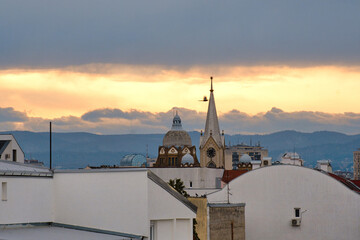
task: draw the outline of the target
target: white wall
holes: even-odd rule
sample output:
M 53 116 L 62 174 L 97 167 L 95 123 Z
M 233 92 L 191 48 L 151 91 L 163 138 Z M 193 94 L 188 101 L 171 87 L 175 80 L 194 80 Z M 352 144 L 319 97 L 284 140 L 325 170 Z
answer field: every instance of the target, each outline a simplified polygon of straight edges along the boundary
M 149 179 L 148 183 L 149 199 L 149 216 L 148 214 L 150 220 L 173 219 L 189 219 L 196 218 L 196 213 L 195 213 L 185 205 L 161 187 Z
M 105 172 L 60 173 L 55 173 L 54 179 L 55 205 L 55 222 L 113 231 L 140 235 L 145 236 L 149 235 L 150 222 L 148 216 L 148 186 L 147 170 L 135 171 L 130 171 L 112 172 L 107 171 Z
M 28 223 L 31 222 L 53 222 L 53 203 L 52 180 L 51 178 L 41 177 L 0 177 L 0 189 L 2 186 L 2 182 L 7 182 L 7 201 L 2 201 L 0 197 L 0 224 Z M 0 190 L 0 194 L 2 194 L 1 188 Z
M 193 238 L 193 232 L 192 219 L 174 219 L 170 220 L 159 220 L 154 222 L 155 230 L 155 239 L 158 240 L 192 240 Z
M 328 240 L 351 239 L 360 239 L 360 195 L 349 189 L 341 183 L 325 174 L 314 170 L 302 167 L 289 165 L 277 165 L 257 169 L 244 174 L 232 181 L 229 186 L 231 194 L 230 199 L 230 203 L 246 203 L 245 212 L 245 231 L 247 240 L 270 239 L 284 240 L 291 239 L 297 240 L 310 239 L 324 239 Z M 227 188 L 218 192 L 208 195 L 208 201 L 211 203 L 225 202 L 227 197 Z M 291 220 L 294 216 L 294 207 L 301 207 L 301 211 L 308 210 L 303 214 L 301 227 L 291 227 Z
M 173 238 L 174 237 L 173 228 L 173 220 L 160 220 L 154 222 L 155 230 L 155 239 L 158 240 L 169 240 Z
M 149 219 L 155 223 L 157 240 L 186 240 L 184 239 L 193 240 L 192 229 L 192 219 L 197 217 L 195 213 L 176 198 L 170 194 L 165 190 L 161 187 L 149 179 L 148 183 L 149 199 Z
M 190 181 L 192 181 L 192 188 L 212 188 L 212 189 L 216 188 L 216 177 L 221 179 L 224 171 L 224 169 L 204 168 L 151 168 L 150 170 L 160 177 L 163 181 L 167 182 L 171 179 L 179 178 L 183 181 L 186 188 L 190 188 Z
M 159 185 L 148 178 L 146 169 L 128 169 L 116 171 L 85 171 L 55 172 L 54 178 L 36 177 L 0 177 L 0 189 L 3 181 L 7 183 L 7 201 L 1 201 L 0 195 L 0 224 L 28 223 L 41 222 L 53 222 L 105 230 L 139 235 L 144 236 L 149 236 L 150 226 L 150 221 L 154 222 L 159 236 L 164 236 L 157 239 L 175 240 L 179 239 L 192 240 L 192 219 L 197 217 L 193 211 Z M 170 222 L 171 228 L 165 228 Z

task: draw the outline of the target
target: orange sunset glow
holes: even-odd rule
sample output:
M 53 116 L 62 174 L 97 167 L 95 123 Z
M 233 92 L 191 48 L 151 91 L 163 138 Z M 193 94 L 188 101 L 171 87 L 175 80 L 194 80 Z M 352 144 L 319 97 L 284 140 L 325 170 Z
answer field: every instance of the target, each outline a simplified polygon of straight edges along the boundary
M 103 71 L 100 65 L 90 65 L 76 68 L 42 69 L 12 69 L 0 71 L 0 83 L 2 90 L 2 97 L 1 107 L 11 106 L 18 110 L 27 112 L 29 116 L 35 117 L 52 118 L 70 115 L 79 116 L 87 111 L 103 107 L 119 108 L 125 111 L 133 109 L 144 111 L 157 112 L 166 111 L 174 107 L 180 107 L 193 109 L 197 111 L 206 111 L 206 106 L 199 99 L 208 94 L 209 86 L 209 74 L 214 75 L 214 84 L 219 114 L 235 109 L 245 112 L 251 115 L 268 110 L 275 106 L 287 111 L 299 111 L 305 109 L 311 111 L 322 111 L 332 113 L 339 113 L 357 111 L 360 107 L 360 101 L 356 100 L 360 87 L 360 68 L 333 66 L 305 67 L 301 68 L 281 66 L 255 67 L 228 66 L 222 67 L 195 67 L 183 71 L 163 68 L 159 66 L 134 66 L 114 65 L 104 66 Z

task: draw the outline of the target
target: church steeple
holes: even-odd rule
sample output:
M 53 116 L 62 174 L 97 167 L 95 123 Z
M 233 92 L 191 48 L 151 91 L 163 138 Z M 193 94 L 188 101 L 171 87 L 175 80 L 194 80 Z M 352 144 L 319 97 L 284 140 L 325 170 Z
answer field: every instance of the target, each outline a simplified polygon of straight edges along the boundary
M 218 118 L 214 99 L 213 78 L 211 77 L 210 97 L 209 100 L 207 115 L 204 134 L 201 134 L 200 139 L 200 166 L 203 167 L 220 168 L 225 166 L 224 156 L 225 144 L 224 134 L 221 135 L 220 131 Z
M 206 142 L 210 136 L 212 136 L 217 144 L 222 148 L 223 144 L 222 138 L 220 132 L 219 124 L 217 114 L 213 91 L 214 93 L 213 84 L 213 77 L 211 77 L 211 82 L 210 95 L 208 108 L 204 134 L 201 141 L 200 146 L 203 146 Z

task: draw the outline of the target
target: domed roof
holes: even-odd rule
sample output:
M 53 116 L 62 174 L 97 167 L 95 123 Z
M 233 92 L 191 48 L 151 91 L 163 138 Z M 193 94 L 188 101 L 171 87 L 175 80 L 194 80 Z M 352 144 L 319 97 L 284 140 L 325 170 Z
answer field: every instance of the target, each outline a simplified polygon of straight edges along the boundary
M 190 137 L 188 133 L 182 129 L 181 119 L 176 111 L 176 114 L 173 119 L 173 122 L 171 130 L 167 132 L 163 139 L 163 146 L 192 146 L 191 138 Z
M 124 156 L 120 161 L 120 166 L 126 166 L 141 167 L 144 163 L 146 167 L 147 160 L 146 162 L 146 157 L 140 154 L 131 154 Z
M 182 130 L 181 131 L 177 130 L 169 130 L 165 135 L 163 139 L 163 146 L 192 146 L 191 138 L 187 132 Z
M 252 161 L 251 157 L 247 154 L 243 154 L 239 160 L 241 162 L 251 162 Z
M 182 157 L 181 163 L 183 164 L 187 164 L 185 163 L 190 164 L 194 164 L 194 158 L 188 153 L 186 154 Z

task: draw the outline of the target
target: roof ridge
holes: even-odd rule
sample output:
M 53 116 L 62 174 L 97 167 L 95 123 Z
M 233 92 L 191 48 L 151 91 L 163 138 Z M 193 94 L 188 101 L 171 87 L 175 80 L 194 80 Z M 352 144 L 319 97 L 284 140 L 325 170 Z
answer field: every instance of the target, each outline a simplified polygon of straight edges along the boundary
M 148 170 L 147 174 L 148 178 L 161 187 L 181 202 L 191 210 L 195 213 L 197 213 L 197 206 L 196 206 L 192 203 L 189 200 L 174 189 L 168 184 L 158 176 L 150 170 Z

